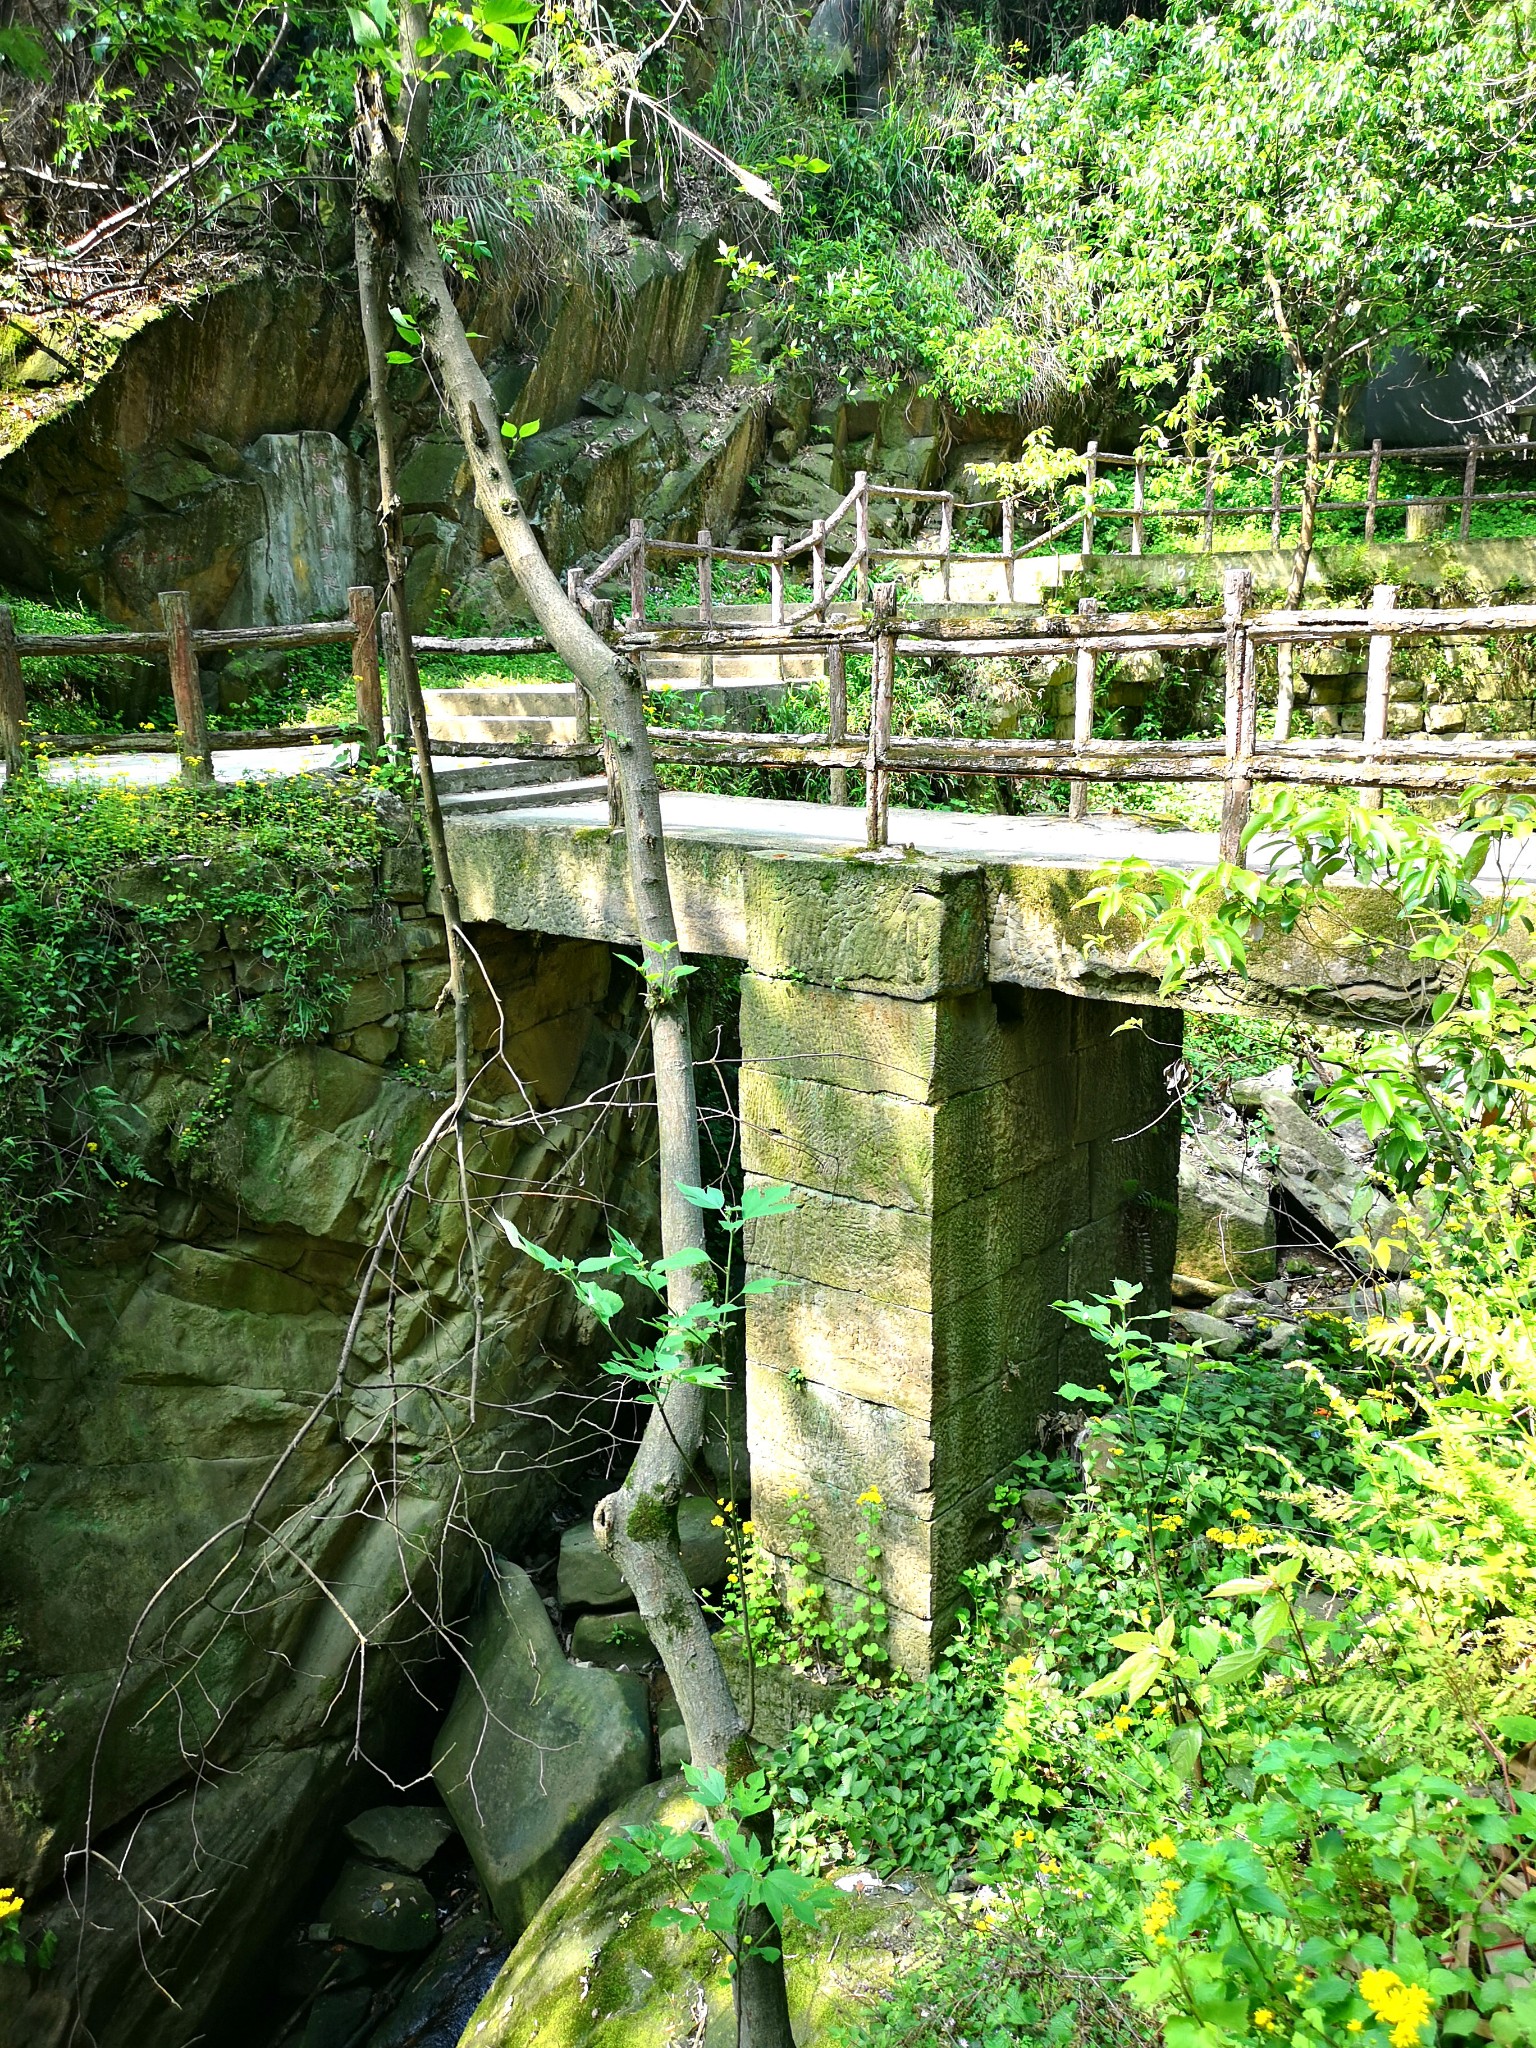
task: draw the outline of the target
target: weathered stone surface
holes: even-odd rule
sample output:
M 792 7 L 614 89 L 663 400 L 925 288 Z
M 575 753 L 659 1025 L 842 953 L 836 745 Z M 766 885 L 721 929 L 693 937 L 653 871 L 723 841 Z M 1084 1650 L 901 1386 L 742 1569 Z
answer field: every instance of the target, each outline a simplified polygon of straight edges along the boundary
M 1009 1014 L 1016 1006 L 1016 991 L 978 989 L 923 1003 L 870 992 L 827 987 L 748 971 L 741 978 L 741 1028 L 743 1059 L 758 1069 L 799 1082 L 815 1082 L 933 1104 L 968 1090 L 998 1087 L 1040 1060 L 1036 1033 L 1009 1028 Z
M 413 1873 L 422 1870 L 454 1832 L 453 1823 L 441 1808 L 416 1806 L 404 1807 L 373 1807 L 346 1823 L 345 1834 L 358 1852 L 373 1862 Z
M 503 1929 L 514 1936 L 523 1929 L 595 1824 L 647 1779 L 651 1736 L 615 1676 L 605 1671 L 575 1668 L 563 1657 L 541 1600 L 523 1571 L 500 1563 L 476 1627 L 469 1663 L 433 1753 L 433 1777 L 463 1836 Z
M 489 1988 L 507 1955 L 507 1940 L 489 1917 L 477 1910 L 459 1913 L 444 1929 L 438 1945 L 418 1967 L 388 2016 L 367 2036 L 367 2048 L 423 2048 L 426 2043 L 444 2043 L 456 2039 L 469 2013 Z
M 571 1640 L 571 1655 L 574 1660 L 608 1670 L 634 1672 L 657 1662 L 657 1655 L 645 1622 L 636 1610 L 615 1610 L 582 1614 L 575 1622 Z
M 673 1780 L 642 1792 L 598 1830 L 526 1932 L 467 2028 L 463 2039 L 484 2048 L 672 2048 L 679 2042 L 697 2043 L 699 2048 L 729 2048 L 736 2038 L 729 1987 L 709 1936 L 678 1928 L 655 1929 L 649 1924 L 656 1907 L 673 1899 L 665 1865 L 643 1880 L 603 1869 L 603 1856 L 621 1827 L 663 1823 L 680 1829 L 696 1824 L 700 1811 Z M 922 1931 L 924 1899 L 891 1891 L 864 1898 L 842 1895 L 813 1935 L 790 1927 L 785 1948 L 792 2025 L 799 2041 L 825 2040 L 835 2023 L 855 2020 L 891 1980 Z
M 627 1605 L 634 1598 L 608 1553 L 601 1548 L 590 1522 L 582 1521 L 562 1534 L 557 1571 L 557 1590 L 562 1609 L 605 1608 Z M 727 1571 L 724 1529 L 714 1525 L 720 1511 L 714 1501 L 702 1496 L 687 1496 L 678 1505 L 678 1533 L 683 1564 L 692 1584 L 699 1587 L 718 1586 Z
M 1192 1341 L 1198 1341 L 1211 1356 L 1222 1359 L 1234 1358 L 1242 1349 L 1245 1341 L 1243 1331 L 1235 1324 L 1223 1318 L 1191 1310 L 1182 1310 L 1174 1319 L 1175 1333 Z
M 769 1181 L 778 1180 L 880 1205 L 937 1214 L 1038 1168 L 1068 1150 L 1073 1138 L 1073 1103 L 1058 1071 L 1042 1063 L 992 1087 L 973 1089 L 934 1106 L 772 1073 L 745 1065 L 741 1078 L 742 1158 L 747 1170 Z
M 788 853 L 759 855 L 747 869 L 744 901 L 748 959 L 758 973 L 804 974 L 819 982 L 918 999 L 979 986 L 985 977 L 985 902 L 980 871 L 965 864 L 891 854 L 855 854 L 843 859 Z
M 170 1154 L 219 1068 L 217 1052 L 193 1042 L 178 1059 L 127 1039 L 116 1045 L 111 1080 L 125 1099 L 150 1180 L 132 1183 L 114 1236 L 59 1248 L 72 1340 L 30 1330 L 18 1360 L 22 1456 L 31 1473 L 8 1521 L 7 1590 L 24 1622 L 34 1707 L 56 1736 L 19 1759 L 0 1800 L 0 1865 L 71 1951 L 80 1929 L 56 1882 L 93 1802 L 95 1843 L 118 1859 L 137 1820 L 123 1890 L 93 1878 L 80 1988 L 85 2023 L 104 2041 L 122 2029 L 173 2048 L 219 2031 L 261 1949 L 293 1911 L 294 1868 L 308 1869 L 359 1799 L 334 1720 L 357 1709 L 357 1624 L 372 1637 L 362 1699 L 364 1749 L 390 1767 L 425 1623 L 412 1595 L 462 1612 L 481 1558 L 462 1535 L 462 1468 L 523 1474 L 471 1503 L 489 1540 L 523 1544 L 548 1525 L 547 1422 L 598 1378 L 600 1337 L 486 1217 L 478 1247 L 493 1305 L 482 1326 L 478 1420 L 465 1428 L 472 1320 L 463 1310 L 464 1221 L 450 1169 L 434 1167 L 405 1231 L 409 1278 L 386 1337 L 382 1304 L 364 1312 L 344 1398 L 328 1400 L 370 1232 L 438 1098 L 327 1046 L 285 1052 L 236 1078 L 230 1112 Z M 560 1055 L 576 1102 L 536 1132 L 478 1128 L 470 1137 L 470 1170 L 511 1177 L 510 1213 L 555 1248 L 581 1257 L 608 1202 L 644 1242 L 655 1177 L 634 1163 L 651 1143 L 646 1115 L 600 1118 L 580 1104 L 619 1075 L 633 1052 L 634 999 L 606 997 L 606 948 L 477 932 L 512 1036 L 557 1025 L 577 1047 Z M 250 1558 L 263 1590 L 239 1626 L 217 1636 L 195 1576 L 174 1582 L 186 1596 L 190 1691 L 177 1692 L 156 1655 L 118 1669 L 128 1634 L 158 1588 L 222 1525 L 237 1526 L 291 1444 L 262 1510 L 293 1548 Z M 4 2048 L 55 2048 L 69 2033 L 73 1967 L 56 2011 L 48 1991 L 0 2014 Z M 515 1077 L 492 1065 L 478 1086 L 489 1114 L 527 1115 Z M 406 1467 L 391 1522 L 378 1513 L 380 1478 L 399 1449 Z M 198 1748 L 222 1715 L 217 1768 L 196 1778 Z M 197 1902 L 142 1923 L 132 1898 Z M 392 970 L 387 944 L 358 961 L 361 974 Z M 139 1941 L 177 2002 L 173 2010 L 144 1969 Z M 565 1411 L 562 1456 L 583 1452 Z
M 1276 1233 L 1267 1181 L 1255 1170 L 1240 1139 L 1217 1128 L 1187 1134 L 1181 1157 L 1178 1194 L 1178 1229 L 1175 1270 L 1220 1291 L 1246 1283 L 1261 1283 L 1274 1278 Z
M 936 1217 L 812 1191 L 803 1191 L 793 1212 L 752 1222 L 747 1233 L 749 1258 L 755 1268 L 865 1294 L 872 1299 L 929 1312 L 938 1301 L 951 1301 L 1062 1241 L 1086 1208 L 1088 1163 L 1085 1149 L 1068 1153 L 1050 1172 L 1020 1176 L 971 1200 L 956 1203 Z
M 853 1290 L 795 1281 L 753 1299 L 751 1314 L 752 1346 L 765 1363 L 787 1373 L 817 1374 L 849 1393 L 926 1419 L 993 1377 L 999 1358 L 1009 1366 L 1048 1352 L 1061 1320 L 1045 1306 L 1067 1293 L 1068 1259 L 1059 1247 L 1026 1262 L 929 1312 L 868 1299 Z
M 431 1894 L 417 1877 L 355 1858 L 348 1860 L 318 1912 L 320 1923 L 328 1926 L 332 1937 L 391 1954 L 411 1954 L 429 1946 L 437 1935 L 436 1909 Z

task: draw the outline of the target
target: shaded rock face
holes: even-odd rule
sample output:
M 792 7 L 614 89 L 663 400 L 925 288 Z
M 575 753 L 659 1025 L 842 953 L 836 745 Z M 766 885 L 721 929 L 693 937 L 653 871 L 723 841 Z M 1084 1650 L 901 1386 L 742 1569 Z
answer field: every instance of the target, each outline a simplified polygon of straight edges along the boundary
M 713 1939 L 691 1927 L 656 1929 L 649 1924 L 656 1908 L 677 1903 L 676 1878 L 667 1866 L 642 1878 L 603 1869 L 603 1856 L 622 1826 L 662 1823 L 683 1831 L 701 1821 L 701 1811 L 675 1779 L 643 1790 L 599 1829 L 531 1923 L 465 2031 L 463 2041 L 484 2048 L 670 2048 L 685 2041 L 700 2048 L 732 2048 L 737 2038 L 729 1988 Z M 791 1925 L 785 1949 L 791 2019 L 797 2041 L 826 2040 L 833 2026 L 864 2017 L 923 1936 L 926 1898 L 883 1887 L 868 1896 L 842 1895 L 813 1933 Z
M 374 459 L 356 307 L 344 286 L 251 276 L 190 308 L 151 319 L 127 339 L 95 389 L 35 429 L 0 464 L 0 563 L 6 583 L 41 593 L 79 593 L 120 623 L 157 624 L 156 595 L 167 588 L 189 591 L 195 624 L 253 624 L 343 614 L 349 584 L 379 581 L 373 526 Z M 608 543 L 632 514 L 644 512 L 681 531 L 728 520 L 761 442 L 762 405 L 754 400 L 718 418 L 665 405 L 660 395 L 697 369 L 726 287 L 710 223 L 679 219 L 655 242 L 638 236 L 606 284 L 574 278 L 532 306 L 501 292 L 469 310 L 469 325 L 488 336 L 487 373 L 508 418 L 541 421 L 544 432 L 517 447 L 533 514 L 556 568 Z M 420 625 L 444 598 L 497 620 L 517 609 L 517 594 L 479 515 L 457 440 L 445 433 L 438 399 L 423 371 L 406 365 L 394 377 L 405 442 L 401 489 L 412 556 L 411 599 Z M 618 396 L 607 418 L 583 398 L 603 386 Z
M 79 590 L 115 618 L 137 619 L 134 588 L 118 589 L 113 552 L 132 548 L 135 532 L 209 487 L 213 478 L 235 479 L 244 452 L 265 436 L 343 432 L 351 421 L 365 373 L 354 307 L 340 291 L 309 281 L 289 285 L 264 276 L 244 280 L 185 311 L 171 311 L 146 324 L 125 343 L 111 369 L 83 400 L 36 431 L 0 466 L 0 552 L 9 582 L 41 591 Z M 253 511 L 245 529 L 226 493 L 214 492 L 208 514 L 218 534 L 256 533 Z M 199 592 L 199 622 L 215 617 L 233 591 Z M 147 560 L 153 544 L 147 535 L 140 549 Z
M 10 1747 L 0 1806 L 0 1869 L 60 1931 L 62 1965 L 31 1991 L 23 1972 L 0 1972 L 0 2044 L 47 2048 L 68 2038 L 77 2010 L 104 2048 L 215 2037 L 278 1930 L 318 1907 L 345 1848 L 338 1823 L 377 1802 L 404 1743 L 423 1744 L 444 1666 L 417 1599 L 461 1617 L 484 1561 L 469 1533 L 511 1549 L 540 1535 L 611 1443 L 594 1333 L 485 1217 L 470 1245 L 453 1183 L 434 1175 L 400 1221 L 393 1320 L 380 1299 L 365 1310 L 346 1381 L 335 1378 L 361 1267 L 413 1151 L 442 1110 L 452 1022 L 437 1006 L 446 973 L 441 925 L 425 912 L 418 856 L 393 863 L 394 891 L 354 913 L 345 964 L 353 986 L 326 1043 L 239 1059 L 226 1115 L 206 1117 L 221 1050 L 137 997 L 102 1061 L 133 1119 L 149 1179 L 131 1185 L 112 1235 L 59 1248 L 69 1319 L 80 1340 L 32 1332 L 13 1382 L 22 1419 L 17 1460 L 31 1469 L 7 1523 L 7 1618 L 20 1624 L 28 1691 L 5 1711 L 36 1713 L 39 1741 Z M 640 1010 L 602 945 L 476 930 L 493 990 L 474 1005 L 476 1048 L 505 1047 L 478 1089 L 487 1117 L 469 1136 L 471 1173 L 508 1188 L 507 1212 L 558 1250 L 582 1255 L 607 1204 L 644 1240 L 655 1208 L 647 1104 L 627 1093 L 600 1119 L 587 1100 L 617 1081 L 633 1051 Z M 203 1000 L 261 970 L 234 928 L 201 932 Z M 462 1279 L 472 1247 L 486 1284 L 473 1420 L 467 1400 L 473 1328 Z M 60 1891 L 65 1871 L 90 1923 L 75 1971 L 77 1920 Z M 397 1473 L 392 1527 L 382 1486 Z

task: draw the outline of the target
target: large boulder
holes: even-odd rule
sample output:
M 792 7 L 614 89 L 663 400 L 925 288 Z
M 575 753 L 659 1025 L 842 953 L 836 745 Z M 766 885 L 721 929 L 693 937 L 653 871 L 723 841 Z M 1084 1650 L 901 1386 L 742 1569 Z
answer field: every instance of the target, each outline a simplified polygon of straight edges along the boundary
M 650 1772 L 650 1731 L 634 1695 L 612 1672 L 573 1665 L 564 1657 L 542 1602 L 528 1575 L 510 1563 L 499 1562 L 478 1620 L 465 1673 L 435 1748 L 432 1769 L 439 1791 L 463 1837 L 501 1925 L 513 1938 L 523 1930 L 596 1824 L 646 1781 Z
M 675 1779 L 644 1790 L 600 1828 L 526 1930 L 462 2037 L 476 2048 L 670 2048 L 685 2041 L 695 2048 L 734 2048 L 736 2035 L 729 1987 L 714 1940 L 693 1927 L 656 1929 L 650 1923 L 656 1908 L 677 1902 L 670 1867 L 639 1877 L 602 1868 L 604 1854 L 622 1826 L 666 1823 L 682 1830 L 698 1823 L 701 1813 Z M 814 1932 L 790 1926 L 785 1949 L 792 2025 L 798 2042 L 823 2042 L 834 2025 L 864 2017 L 900 1969 L 924 1931 L 927 1898 L 883 1887 L 866 1894 L 841 1892 Z
M 1267 1181 L 1250 1159 L 1240 1139 L 1218 1126 L 1186 1134 L 1180 1158 L 1176 1274 L 1220 1292 L 1242 1284 L 1268 1281 L 1275 1277 L 1275 1229 Z
M 591 1523 L 582 1521 L 564 1532 L 560 1547 L 556 1589 L 563 1609 L 624 1607 L 633 1604 L 633 1595 L 608 1553 L 600 1546 Z M 720 1508 L 705 1496 L 687 1496 L 678 1505 L 678 1534 L 683 1565 L 694 1587 L 719 1586 L 726 1574 L 726 1538 Z
M 1264 1090 L 1259 1103 L 1273 1130 L 1277 1159 L 1274 1181 L 1295 1203 L 1317 1221 L 1328 1243 L 1339 1246 L 1367 1237 L 1376 1248 L 1400 1235 L 1400 1212 L 1373 1184 L 1373 1149 L 1359 1127 L 1328 1128 L 1309 1114 L 1293 1094 L 1277 1088 Z M 1407 1270 L 1406 1248 L 1394 1244 L 1380 1263 L 1394 1275 Z M 1357 1242 L 1350 1247 L 1363 1264 L 1374 1263 Z

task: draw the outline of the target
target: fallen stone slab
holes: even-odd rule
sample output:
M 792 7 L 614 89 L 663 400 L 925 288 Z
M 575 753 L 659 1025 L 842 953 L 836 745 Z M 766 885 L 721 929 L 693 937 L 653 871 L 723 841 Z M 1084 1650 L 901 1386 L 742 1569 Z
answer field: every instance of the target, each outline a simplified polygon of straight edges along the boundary
M 1207 1353 L 1217 1358 L 1228 1359 L 1237 1355 L 1247 1340 L 1243 1331 L 1236 1325 L 1222 1318 L 1190 1310 L 1181 1310 L 1172 1318 L 1175 1332 L 1190 1341 L 1200 1341 Z
M 437 1937 L 436 1906 L 431 1894 L 419 1878 L 353 1858 L 347 1861 L 320 1911 L 320 1922 L 329 1926 L 331 1938 L 391 1954 L 415 1953 L 429 1946 Z
M 355 1850 L 370 1860 L 409 1872 L 420 1872 L 455 1831 L 451 1819 L 438 1807 L 383 1807 L 372 1808 L 345 1824 L 344 1831 Z
M 432 1770 L 439 1792 L 458 1827 L 503 1930 L 514 1940 L 555 1885 L 595 1825 L 650 1778 L 651 1729 L 635 1694 L 613 1672 L 571 1664 L 563 1655 L 545 1607 L 526 1572 L 500 1561 L 475 1627 L 469 1662 L 434 1750 Z
M 1268 1185 L 1251 1163 L 1240 1141 L 1218 1128 L 1186 1135 L 1180 1161 L 1175 1272 L 1219 1294 L 1264 1283 L 1275 1276 L 1275 1230 Z

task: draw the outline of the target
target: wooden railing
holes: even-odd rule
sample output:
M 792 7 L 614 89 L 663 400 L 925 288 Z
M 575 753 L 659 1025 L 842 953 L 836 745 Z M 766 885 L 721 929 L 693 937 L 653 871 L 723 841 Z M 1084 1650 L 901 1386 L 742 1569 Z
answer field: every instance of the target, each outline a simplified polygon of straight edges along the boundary
M 167 592 L 160 595 L 162 630 L 82 634 L 16 633 L 10 608 L 0 605 L 0 762 L 12 776 L 20 771 L 30 747 L 54 754 L 93 752 L 177 752 L 183 779 L 199 783 L 213 780 L 212 739 L 220 749 L 282 748 L 329 740 L 357 740 L 371 753 L 382 747 L 384 732 L 378 637 L 379 608 L 373 588 L 360 585 L 349 590 L 349 615 L 345 620 L 262 627 L 192 628 L 186 592 Z M 309 725 L 209 733 L 197 657 L 204 652 L 247 650 L 292 651 L 341 643 L 352 645 L 358 716 L 356 725 Z M 24 659 L 51 656 L 89 657 L 150 656 L 166 660 L 176 715 L 175 731 L 159 733 L 28 733 Z
M 1149 624 L 1140 616 L 1103 614 L 1087 599 L 1071 617 L 1023 613 L 964 618 L 931 608 L 903 613 L 896 584 L 873 585 L 867 606 L 752 622 L 715 618 L 705 597 L 698 618 L 666 623 L 616 622 L 610 601 L 593 603 L 594 626 L 631 658 L 820 652 L 826 657 L 829 703 L 825 733 L 741 731 L 654 725 L 650 736 L 658 759 L 702 765 L 830 771 L 832 800 L 841 801 L 850 772 L 863 774 L 867 845 L 888 843 L 891 777 L 906 774 L 1069 780 L 1072 815 L 1084 816 L 1093 784 L 1132 782 L 1202 782 L 1223 784 L 1221 855 L 1236 860 L 1256 783 L 1358 787 L 1369 802 L 1389 787 L 1424 793 L 1487 784 L 1536 791 L 1536 738 L 1388 737 L 1394 651 L 1398 643 L 1536 635 L 1536 605 L 1397 608 L 1392 586 L 1377 586 L 1369 608 L 1253 611 L 1251 573 L 1233 568 L 1225 575 L 1222 614 Z M 218 747 L 279 747 L 355 736 L 374 749 L 384 740 L 374 592 L 353 589 L 347 620 L 286 627 L 190 629 L 182 593 L 162 597 L 163 633 L 17 635 L 0 607 L 0 738 L 9 764 L 23 758 L 22 658 L 58 654 L 161 654 L 170 666 L 179 719 L 176 734 L 53 734 L 52 750 L 177 751 L 186 777 L 206 781 L 213 771 L 196 661 L 201 650 L 352 645 L 360 725 L 219 733 Z M 1075 674 L 1072 739 L 959 739 L 901 735 L 895 728 L 895 667 L 900 655 L 1071 657 Z M 1219 653 L 1224 673 L 1223 732 L 1186 741 L 1093 738 L 1100 665 L 1125 654 Z M 1298 647 L 1366 643 L 1366 693 L 1361 737 L 1293 739 L 1288 679 Z M 434 741 L 434 751 L 597 762 L 605 744 L 588 717 L 587 738 L 561 742 Z M 491 656 L 551 651 L 547 639 L 525 635 L 417 639 L 420 650 Z M 850 652 L 871 657 L 870 717 L 864 734 L 847 730 L 847 664 Z M 1274 729 L 1267 743 L 1258 734 L 1257 654 L 1273 646 L 1280 680 Z
M 776 535 L 767 549 L 719 547 L 706 529 L 691 543 L 651 535 L 642 519 L 631 520 L 627 536 L 591 569 L 568 573 L 568 588 L 589 611 L 615 582 L 627 582 L 631 621 L 646 619 L 651 563 L 697 562 L 703 615 L 713 603 L 715 563 L 750 567 L 766 578 L 772 622 L 824 616 L 845 592 L 865 603 L 872 570 L 885 563 L 936 571 L 946 600 L 955 566 L 980 563 L 1001 567 L 1006 600 L 1014 600 L 1017 564 L 1039 549 L 1076 531 L 1078 552 L 1092 553 L 1098 528 L 1116 522 L 1130 526 L 1130 554 L 1142 555 L 1149 522 L 1197 523 L 1204 553 L 1214 551 L 1217 522 L 1269 518 L 1271 547 L 1280 549 L 1284 516 L 1298 509 L 1282 502 L 1285 472 L 1306 462 L 1305 453 L 1278 446 L 1266 458 L 1193 458 L 1106 453 L 1090 440 L 1082 460 L 1081 504 L 1063 518 L 1028 532 L 1029 504 L 1023 493 L 976 499 L 947 490 L 921 490 L 877 484 L 862 470 L 835 509 L 796 540 Z M 1324 497 L 1317 510 L 1363 512 L 1365 541 L 1374 541 L 1379 511 L 1430 507 L 1456 513 L 1458 538 L 1466 540 L 1476 505 L 1536 503 L 1536 485 L 1524 491 L 1479 488 L 1479 466 L 1491 457 L 1530 457 L 1536 442 L 1521 439 L 1385 450 L 1379 438 L 1367 449 L 1324 452 L 1326 465 L 1365 464 L 1368 484 L 1365 498 Z M 877 547 L 871 540 L 871 505 L 878 499 L 937 508 L 938 532 L 930 546 L 920 537 L 905 546 Z M 1385 460 L 1461 469 L 1462 486 L 1458 496 L 1382 496 L 1378 485 Z M 1203 478 L 1203 501 L 1198 508 L 1148 502 L 1148 477 L 1179 473 Z M 1252 503 L 1216 503 L 1217 476 L 1244 468 L 1268 474 L 1268 497 Z M 967 515 L 997 513 L 1001 547 L 994 551 L 956 548 L 956 527 Z M 1101 479 L 1112 468 L 1132 471 L 1132 506 L 1111 506 L 1102 497 Z M 786 608 L 786 572 L 802 561 L 809 575 L 810 600 L 797 608 Z
M 1150 625 L 1141 616 L 1101 614 L 1089 599 L 1071 616 L 957 617 L 930 609 L 903 615 L 896 585 L 876 585 L 867 611 L 753 622 L 701 619 L 653 624 L 614 621 L 611 604 L 599 600 L 594 622 L 616 648 L 634 658 L 820 652 L 826 656 L 829 704 L 826 733 L 754 732 L 654 725 L 649 732 L 658 759 L 704 765 L 828 771 L 831 778 L 863 773 L 867 845 L 887 844 L 891 776 L 905 774 L 1069 780 L 1071 815 L 1083 817 L 1092 785 L 1128 782 L 1202 782 L 1223 784 L 1221 856 L 1236 860 L 1256 783 L 1358 787 L 1369 802 L 1389 788 L 1424 793 L 1486 784 L 1536 790 L 1536 738 L 1388 737 L 1394 648 L 1399 643 L 1536 635 L 1536 605 L 1397 609 L 1393 588 L 1379 585 L 1369 608 L 1252 610 L 1252 573 L 1236 568 L 1226 573 L 1221 616 Z M 894 730 L 896 661 L 900 655 L 1070 657 L 1075 668 L 1072 739 L 954 739 L 902 735 Z M 1101 663 L 1134 653 L 1220 655 L 1225 676 L 1222 734 L 1180 741 L 1093 738 Z M 1286 685 L 1297 647 L 1366 643 L 1366 697 L 1361 738 L 1291 739 L 1292 708 Z M 852 652 L 871 659 L 871 718 L 864 734 L 847 730 L 846 661 Z M 466 751 L 597 761 L 601 747 L 591 738 L 583 743 L 463 743 Z M 1281 681 L 1272 736 L 1265 742 L 1258 735 L 1257 654 L 1274 646 Z M 485 638 L 421 640 L 420 647 L 485 655 L 547 650 L 546 640 Z

